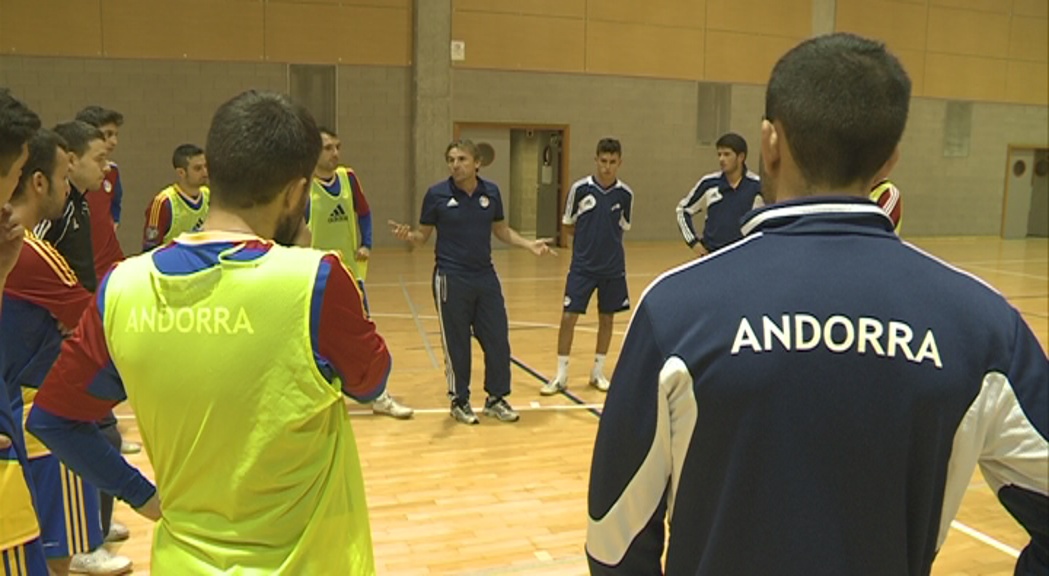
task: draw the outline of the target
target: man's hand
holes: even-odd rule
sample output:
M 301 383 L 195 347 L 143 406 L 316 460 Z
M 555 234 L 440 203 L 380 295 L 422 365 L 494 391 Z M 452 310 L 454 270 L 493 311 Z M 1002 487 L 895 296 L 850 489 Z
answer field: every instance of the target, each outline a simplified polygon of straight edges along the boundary
M 367 246 L 362 246 L 356 251 L 355 258 L 358 261 L 365 261 L 369 260 L 370 256 L 370 250 Z
M 702 243 L 697 242 L 692 248 L 693 252 L 695 253 L 697 257 L 702 257 L 708 255 L 709 251 L 704 247 Z
M 555 241 L 551 238 L 544 238 L 540 239 L 537 239 L 528 247 L 535 255 L 540 256 L 548 254 L 552 255 L 556 255 L 558 252 L 549 245 Z
M 153 521 L 157 521 L 162 517 L 161 505 L 158 494 L 156 492 L 147 502 L 140 507 L 135 509 L 136 512 L 144 517 Z
M 0 208 L 0 279 L 5 279 L 15 265 L 19 257 L 25 232 L 25 228 L 12 218 L 12 207 L 8 204 Z
M 11 447 L 12 443 L 10 438 L 0 433 L 0 451 Z
M 388 225 L 391 231 L 398 239 L 411 242 L 414 241 L 413 236 L 413 232 L 411 226 L 407 224 L 403 224 L 392 220 L 388 220 Z

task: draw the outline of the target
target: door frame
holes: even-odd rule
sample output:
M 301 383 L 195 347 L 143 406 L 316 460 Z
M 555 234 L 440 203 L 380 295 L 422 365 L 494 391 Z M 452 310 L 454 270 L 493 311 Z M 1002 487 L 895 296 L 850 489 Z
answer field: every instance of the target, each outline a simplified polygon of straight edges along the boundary
M 558 131 L 563 134 L 561 155 L 560 178 L 558 196 L 558 215 L 557 228 L 558 232 L 557 243 L 559 247 L 568 247 L 568 234 L 561 221 L 567 196 L 571 183 L 569 171 L 570 161 L 570 126 L 565 124 L 520 123 L 510 122 L 482 122 L 464 121 L 453 123 L 453 140 L 459 140 L 462 129 L 496 129 L 546 131 Z
M 1032 144 L 1008 144 L 1005 162 L 1003 193 L 1003 197 L 1001 207 L 1001 218 L 999 232 L 999 238 L 1005 238 L 1007 214 L 1009 198 L 1009 186 L 1012 170 L 1012 155 L 1015 150 L 1033 150 L 1037 156 L 1037 151 L 1049 148 L 1049 146 L 1042 144 L 1038 145 Z M 1031 170 L 1035 169 L 1032 165 Z

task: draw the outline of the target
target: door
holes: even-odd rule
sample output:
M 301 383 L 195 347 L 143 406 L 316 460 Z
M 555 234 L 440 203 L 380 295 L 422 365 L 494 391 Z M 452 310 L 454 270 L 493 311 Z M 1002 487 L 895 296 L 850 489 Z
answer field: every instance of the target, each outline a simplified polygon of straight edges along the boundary
M 1044 237 L 1049 236 L 1049 150 L 1045 149 L 1035 151 L 1034 165 L 1032 169 L 1031 197 L 1027 229 L 1027 236 Z
M 1010 148 L 1008 156 L 1006 187 L 1004 198 L 1002 230 L 1002 238 L 1013 239 L 1023 238 L 1027 236 L 1030 210 L 1032 201 L 1032 179 L 1035 157 L 1035 150 L 1030 148 Z
M 536 236 L 542 238 L 557 238 L 560 230 L 560 208 L 559 204 L 561 181 L 563 131 L 543 131 L 540 136 L 540 150 L 538 166 L 538 185 L 536 203 Z

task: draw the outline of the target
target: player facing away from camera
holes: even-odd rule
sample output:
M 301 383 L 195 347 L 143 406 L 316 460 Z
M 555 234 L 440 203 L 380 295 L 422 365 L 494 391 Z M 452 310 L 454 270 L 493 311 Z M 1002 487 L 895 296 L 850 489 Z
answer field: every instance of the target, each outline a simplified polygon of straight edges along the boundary
M 803 41 L 776 62 L 767 86 L 761 144 L 764 188 L 771 204 L 746 216 L 740 241 L 662 275 L 642 295 L 628 329 L 597 432 L 589 486 L 587 552 L 592 575 L 670 574 L 676 576 L 767 575 L 928 576 L 977 467 L 1002 504 L 1030 534 L 1032 540 L 1018 559 L 1016 574 L 1029 576 L 1049 574 L 1049 359 L 1019 312 L 989 285 L 899 240 L 887 215 L 868 199 L 872 185 L 889 174 L 897 161 L 911 98 L 911 83 L 900 62 L 879 43 L 849 34 L 834 34 Z
M 608 391 L 609 382 L 604 373 L 604 365 L 611 341 L 614 314 L 628 310 L 630 303 L 625 275 L 625 256 L 622 235 L 630 226 L 634 195 L 630 187 L 616 177 L 622 162 L 622 148 L 619 140 L 604 138 L 597 144 L 594 174 L 576 182 L 569 192 L 562 223 L 574 236 L 572 258 L 564 292 L 563 311 L 559 329 L 556 376 L 540 389 L 542 395 L 554 395 L 567 387 L 569 359 L 576 324 L 580 315 L 585 313 L 592 295 L 597 290 L 599 323 L 595 359 L 588 382 L 600 391 Z
M 365 313 L 356 284 L 337 254 L 288 246 L 298 233 L 321 140 L 313 118 L 303 107 L 276 93 L 250 91 L 234 97 L 216 110 L 207 138 L 207 157 L 212 183 L 212 202 L 204 230 L 122 262 L 108 274 L 36 397 L 27 427 L 71 468 L 157 522 L 152 550 L 152 573 L 158 576 L 194 574 L 375 574 L 361 467 L 342 394 L 367 402 L 382 393 L 391 364 L 388 348 Z M 133 408 L 158 482 L 156 487 L 108 445 L 91 422 L 126 398 Z M 181 353 L 167 358 L 155 351 L 176 349 Z

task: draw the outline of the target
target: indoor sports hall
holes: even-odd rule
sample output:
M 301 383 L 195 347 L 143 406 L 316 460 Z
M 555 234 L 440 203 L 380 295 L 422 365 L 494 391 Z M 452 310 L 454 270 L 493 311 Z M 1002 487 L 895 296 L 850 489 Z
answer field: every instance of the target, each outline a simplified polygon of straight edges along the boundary
M 393 356 L 388 391 L 416 412 L 409 420 L 392 419 L 345 399 L 361 461 L 378 575 L 587 575 L 587 498 L 594 444 L 606 395 L 587 383 L 598 326 L 596 309 L 578 319 L 566 392 L 546 397 L 538 391 L 556 371 L 558 332 L 573 240 L 562 219 L 571 184 L 594 172 L 594 146 L 607 136 L 623 143 L 619 177 L 633 189 L 635 207 L 625 239 L 626 279 L 634 306 L 654 279 L 696 257 L 683 238 L 675 210 L 701 177 L 719 170 L 716 140 L 731 131 L 749 142 L 746 167 L 759 173 L 766 83 L 775 62 L 800 41 L 823 34 L 849 32 L 882 41 L 904 66 L 913 84 L 909 114 L 892 180 L 900 192 L 902 240 L 995 287 L 1020 313 L 1045 350 L 1049 347 L 1049 0 L 230 0 L 0 0 L 0 85 L 34 109 L 47 127 L 69 119 L 88 103 L 121 111 L 120 146 L 113 156 L 123 179 L 123 215 L 116 234 L 127 257 L 140 253 L 147 210 L 155 194 L 172 182 L 171 150 L 186 141 L 202 145 L 217 106 L 250 88 L 288 93 L 342 140 L 341 161 L 357 174 L 375 223 L 366 287 L 370 315 Z M 512 402 L 521 419 L 513 424 L 482 417 L 479 426 L 465 426 L 449 417 L 444 346 L 433 294 L 434 240 L 413 249 L 392 235 L 387 220 L 417 225 L 426 188 L 448 177 L 446 145 L 462 137 L 480 148 L 480 176 L 498 183 L 510 226 L 526 238 L 551 238 L 558 253 L 537 257 L 494 240 L 492 257 L 505 297 L 511 349 Z M 1009 576 L 1030 537 L 1005 509 L 977 470 L 933 566 L 934 576 Z M 118 501 L 114 518 L 128 527 L 131 538 L 105 547 L 133 561 L 133 574 L 150 574 L 154 524 Z M 616 316 L 605 372 L 611 378 L 629 322 L 630 312 Z M 115 409 L 125 442 L 141 442 L 134 414 L 126 403 Z M 480 413 L 484 365 L 481 347 L 473 342 L 474 407 Z M 144 450 L 125 457 L 151 479 L 154 471 Z M 194 379 L 194 360 L 186 358 L 184 378 Z M 764 290 L 777 291 L 777 278 L 767 278 Z

